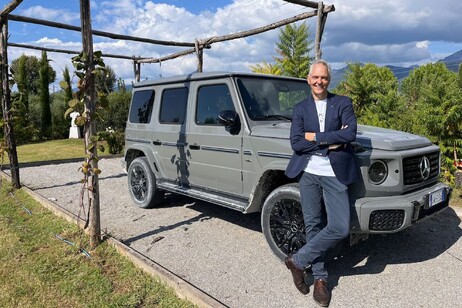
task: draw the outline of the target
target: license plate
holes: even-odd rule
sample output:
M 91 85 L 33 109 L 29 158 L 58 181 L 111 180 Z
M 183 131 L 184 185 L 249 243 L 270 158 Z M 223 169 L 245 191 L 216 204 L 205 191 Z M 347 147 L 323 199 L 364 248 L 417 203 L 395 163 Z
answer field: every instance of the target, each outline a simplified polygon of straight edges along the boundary
M 444 189 L 440 189 L 440 190 L 430 193 L 428 199 L 428 207 L 430 208 L 444 201 L 445 201 L 445 191 Z

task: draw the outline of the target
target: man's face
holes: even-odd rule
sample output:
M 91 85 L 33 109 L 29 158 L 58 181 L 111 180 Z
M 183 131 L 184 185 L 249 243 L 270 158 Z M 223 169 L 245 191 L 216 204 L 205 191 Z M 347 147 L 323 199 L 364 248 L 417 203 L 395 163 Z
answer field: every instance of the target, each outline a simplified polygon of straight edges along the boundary
M 311 87 L 312 93 L 315 99 L 325 99 L 327 96 L 327 91 L 330 80 L 327 67 L 320 62 L 312 67 L 312 72 L 307 78 L 308 83 Z

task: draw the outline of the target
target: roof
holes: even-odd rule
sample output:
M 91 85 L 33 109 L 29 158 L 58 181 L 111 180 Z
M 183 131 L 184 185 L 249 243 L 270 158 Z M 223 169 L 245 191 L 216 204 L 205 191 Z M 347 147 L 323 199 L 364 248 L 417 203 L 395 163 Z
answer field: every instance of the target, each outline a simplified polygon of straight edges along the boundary
M 145 80 L 134 84 L 134 88 L 144 87 L 147 86 L 165 84 L 183 82 L 191 81 L 195 80 L 214 79 L 226 77 L 262 77 L 270 79 L 282 79 L 297 80 L 301 80 L 300 78 L 296 78 L 292 77 L 263 74 L 254 73 L 250 72 L 241 72 L 219 71 L 212 72 L 205 72 L 201 73 L 195 72 L 188 74 L 180 75 L 169 77 L 150 80 Z

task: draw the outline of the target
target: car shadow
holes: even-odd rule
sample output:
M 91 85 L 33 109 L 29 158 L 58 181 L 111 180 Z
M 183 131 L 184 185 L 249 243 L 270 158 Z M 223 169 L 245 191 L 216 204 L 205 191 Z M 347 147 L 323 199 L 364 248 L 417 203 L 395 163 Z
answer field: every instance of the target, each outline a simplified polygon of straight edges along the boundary
M 462 230 L 460 227 L 461 220 L 452 208 L 448 208 L 437 215 L 400 232 L 387 235 L 373 235 L 367 240 L 351 247 L 343 247 L 334 259 L 328 263 L 329 279 L 330 288 L 333 288 L 338 285 L 339 278 L 344 276 L 377 274 L 383 272 L 388 265 L 395 264 L 402 264 L 422 262 L 433 259 L 446 252 L 462 237 Z
M 172 207 L 185 206 L 195 211 L 199 212 L 201 216 L 212 217 L 226 221 L 256 232 L 262 232 L 260 217 L 260 213 L 253 213 L 247 214 L 231 209 L 203 201 L 176 194 L 166 194 L 164 202 L 156 207 L 161 208 L 167 208 Z

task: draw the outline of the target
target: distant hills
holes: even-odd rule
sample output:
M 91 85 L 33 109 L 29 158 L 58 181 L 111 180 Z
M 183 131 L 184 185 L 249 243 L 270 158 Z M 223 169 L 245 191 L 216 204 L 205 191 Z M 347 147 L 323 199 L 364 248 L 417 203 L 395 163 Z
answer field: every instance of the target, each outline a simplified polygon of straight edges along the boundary
M 459 66 L 462 62 L 462 49 L 442 59 L 438 60 L 438 62 L 442 62 L 446 64 L 446 65 L 451 71 L 458 72 Z M 409 67 L 402 67 L 387 65 L 389 66 L 385 66 L 389 68 L 397 78 L 399 80 L 403 79 L 408 76 L 410 72 L 414 69 L 418 67 L 418 65 L 413 65 Z M 338 83 L 342 81 L 347 70 L 347 67 L 346 67 L 332 71 L 332 76 L 330 88 L 332 89 L 335 88 Z

